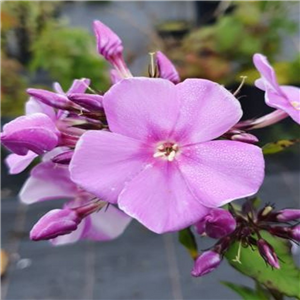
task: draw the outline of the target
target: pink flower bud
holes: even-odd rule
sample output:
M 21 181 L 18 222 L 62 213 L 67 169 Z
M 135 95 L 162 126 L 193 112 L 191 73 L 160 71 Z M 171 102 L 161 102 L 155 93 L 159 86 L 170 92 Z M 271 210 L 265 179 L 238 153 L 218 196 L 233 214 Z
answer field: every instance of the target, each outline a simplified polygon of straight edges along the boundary
M 69 151 L 68 151 L 61 153 L 57 155 L 51 159 L 54 163 L 63 164 L 69 164 L 74 153 L 75 152 L 71 150 Z
M 287 222 L 295 220 L 300 219 L 300 209 L 285 209 L 280 211 L 279 211 L 276 217 L 277 220 L 281 222 Z
M 201 220 L 197 223 L 195 224 L 197 232 L 201 234 L 205 232 L 209 237 L 217 239 L 221 238 L 229 234 L 235 230 L 236 226 L 236 222 L 232 215 L 226 210 L 217 208 L 218 209 L 211 209 L 209 213 Z
M 156 60 L 159 71 L 159 76 L 162 78 L 167 79 L 176 84 L 177 83 L 180 81 L 180 78 L 178 73 L 174 65 L 173 64 L 162 52 L 158 51 L 156 54 Z
M 68 234 L 77 229 L 77 225 L 78 226 L 82 219 L 78 215 L 76 211 L 67 208 L 65 209 L 55 209 L 50 211 L 41 218 L 34 226 L 30 232 L 30 239 L 35 241 L 42 240 L 46 240 L 54 238 L 58 236 Z
M 259 141 L 257 137 L 251 134 L 247 133 L 239 133 L 241 134 L 236 134 L 231 137 L 231 140 L 243 142 L 253 144 L 258 142 Z
M 300 242 L 300 225 L 296 225 L 298 226 L 293 226 L 291 229 L 291 235 L 292 239 L 298 242 Z
M 96 111 L 103 110 L 102 104 L 103 98 L 101 95 L 92 94 L 76 93 L 71 93 L 73 94 L 68 94 L 68 98 L 72 101 L 78 105 L 91 111 Z
M 209 273 L 211 272 L 219 266 L 222 260 L 222 259 L 221 255 L 213 251 L 206 251 L 195 260 L 194 266 L 192 270 L 191 275 L 195 277 L 199 277 Z
M 36 89 L 30 88 L 31 89 L 27 89 L 27 93 L 31 96 L 45 104 L 58 109 L 67 110 L 73 109 L 78 107 L 68 99 L 65 95 L 59 94 L 45 90 L 40 89 Z
M 115 67 L 119 74 L 123 78 L 132 77 L 132 76 L 125 63 L 123 57 L 123 46 L 121 40 L 116 33 L 115 33 L 108 27 L 99 21 L 94 21 L 93 26 L 94 32 L 96 37 L 97 45 L 97 49 L 100 55 L 101 55 L 109 62 Z
M 272 246 L 264 240 L 263 239 L 259 239 L 257 242 L 258 249 L 260 254 L 265 261 L 267 263 L 271 266 L 277 269 L 280 269 L 280 267 L 277 256 Z

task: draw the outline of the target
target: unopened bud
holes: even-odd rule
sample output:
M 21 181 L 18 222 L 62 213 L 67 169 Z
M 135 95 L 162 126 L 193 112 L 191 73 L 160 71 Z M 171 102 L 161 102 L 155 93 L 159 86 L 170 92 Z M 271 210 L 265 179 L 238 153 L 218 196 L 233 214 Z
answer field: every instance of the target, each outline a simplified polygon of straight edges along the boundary
M 52 158 L 52 160 L 54 163 L 63 164 L 69 164 L 74 153 L 74 151 L 70 150 L 71 151 L 67 151 L 59 154 Z
M 239 133 L 241 134 L 236 134 L 231 136 L 231 140 L 243 142 L 253 144 L 258 142 L 259 141 L 257 137 L 251 134 L 247 133 Z
M 300 219 L 300 209 L 285 209 L 280 211 L 279 211 L 276 217 L 277 220 L 281 222 L 287 222 L 295 220 Z
M 217 239 L 221 238 L 231 233 L 235 230 L 236 226 L 236 222 L 232 215 L 228 211 L 223 209 L 218 208 L 216 209 L 211 209 L 209 213 L 201 220 L 196 224 L 195 224 L 197 232 L 201 234 L 205 232 L 209 237 Z
M 158 51 L 156 53 L 156 61 L 159 73 L 159 77 L 170 80 L 172 82 L 176 84 L 180 81 L 180 78 L 178 73 L 174 65 L 173 64 L 162 52 Z
M 213 251 L 206 251 L 195 260 L 194 266 L 191 272 L 191 275 L 195 277 L 199 277 L 209 273 L 216 269 L 220 264 L 222 260 L 222 259 L 221 255 Z
M 69 110 L 78 109 L 78 107 L 64 95 L 40 89 L 36 89 L 30 88 L 31 89 L 27 89 L 27 93 L 31 96 L 45 104 L 55 108 L 65 110 Z
M 60 235 L 68 234 L 77 229 L 77 227 L 82 220 L 74 210 L 65 208 L 67 209 L 55 209 L 50 211 L 41 218 L 34 226 L 30 232 L 30 239 L 35 241 L 42 240 L 46 240 L 54 238 Z
M 300 225 L 296 225 L 298 226 L 293 226 L 291 229 L 291 235 L 292 239 L 298 242 L 300 242 Z
M 72 94 L 68 94 L 68 98 L 72 101 L 78 105 L 91 111 L 96 111 L 103 110 L 102 101 L 103 101 L 103 97 L 99 95 L 95 94 L 74 93 L 73 93 Z
M 280 267 L 277 256 L 272 246 L 267 242 L 263 239 L 259 239 L 257 242 L 258 249 L 260 254 L 265 261 L 267 263 L 271 266 L 277 269 L 280 269 Z

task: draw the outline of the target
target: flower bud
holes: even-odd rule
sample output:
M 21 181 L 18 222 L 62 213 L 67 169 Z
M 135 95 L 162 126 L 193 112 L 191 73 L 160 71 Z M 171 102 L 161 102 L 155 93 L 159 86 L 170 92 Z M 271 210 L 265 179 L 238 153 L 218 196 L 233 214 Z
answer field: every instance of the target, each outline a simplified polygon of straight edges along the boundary
M 103 56 L 106 60 L 112 64 L 118 72 L 122 78 L 132 77 L 132 76 L 125 63 L 123 57 L 123 47 L 122 42 L 118 35 L 114 32 L 108 27 L 99 21 L 97 20 L 93 22 L 93 27 L 96 38 L 97 46 L 98 53 Z
M 103 110 L 102 101 L 103 101 L 103 97 L 99 95 L 93 94 L 75 93 L 71 93 L 73 94 L 68 94 L 68 98 L 73 102 L 82 107 L 87 109 L 91 111 L 96 111 Z
M 171 82 L 175 83 L 175 84 L 179 82 L 180 80 L 178 73 L 174 65 L 173 64 L 162 52 L 158 51 L 157 50 L 156 57 L 156 62 L 158 67 L 159 73 L 159 77 L 170 80 Z
M 73 103 L 64 95 L 40 89 L 36 89 L 30 88 L 31 89 L 27 89 L 27 93 L 31 96 L 45 104 L 58 109 L 67 110 L 78 109 L 78 107 Z
M 239 134 L 235 134 L 231 136 L 231 140 L 243 142 L 253 144 L 257 143 L 259 141 L 257 137 L 251 134 L 247 133 L 241 133 Z
M 281 222 L 287 222 L 295 220 L 300 219 L 300 209 L 285 209 L 280 211 L 279 211 L 276 217 L 277 220 Z
M 293 226 L 291 229 L 291 234 L 290 234 L 292 239 L 296 241 L 296 242 L 300 242 L 300 225 L 296 225 L 298 226 Z
M 267 263 L 271 266 L 277 269 L 280 269 L 280 267 L 277 256 L 272 246 L 264 240 L 263 239 L 259 239 L 257 242 L 258 249 L 260 254 L 265 261 Z
M 74 151 L 70 150 L 71 151 L 66 151 L 57 155 L 51 159 L 54 163 L 63 164 L 69 164 L 71 160 L 74 153 Z
M 196 224 L 195 224 L 197 232 L 201 234 L 205 232 L 209 237 L 217 239 L 221 238 L 229 234 L 234 231 L 236 226 L 236 222 L 232 215 L 226 210 L 217 208 L 218 209 L 211 209 L 209 213 L 201 220 Z
M 191 276 L 198 277 L 202 276 L 211 272 L 219 266 L 222 260 L 222 259 L 221 255 L 213 251 L 206 251 L 195 260 L 194 266 L 191 272 Z
M 30 239 L 35 241 L 42 240 L 46 240 L 54 238 L 60 235 L 68 234 L 76 230 L 78 226 L 82 219 L 78 215 L 76 211 L 67 208 L 65 209 L 55 209 L 50 211 L 41 218 L 34 226 L 30 232 Z

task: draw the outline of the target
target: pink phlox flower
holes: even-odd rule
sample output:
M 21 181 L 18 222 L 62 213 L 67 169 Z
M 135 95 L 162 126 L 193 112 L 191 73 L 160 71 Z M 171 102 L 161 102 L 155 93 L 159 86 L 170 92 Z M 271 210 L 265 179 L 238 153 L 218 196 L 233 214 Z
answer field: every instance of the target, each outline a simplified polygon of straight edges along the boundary
M 39 234 L 38 230 L 41 226 L 36 226 L 33 233 L 36 239 L 45 238 L 48 232 L 50 239 L 55 233 L 55 227 L 57 230 L 57 235 L 64 234 L 51 240 L 53 245 L 60 245 L 69 243 L 73 243 L 81 239 L 87 239 L 101 241 L 106 241 L 116 238 L 121 235 L 130 222 L 131 218 L 122 212 L 112 204 L 106 208 L 96 211 L 81 219 L 74 218 L 72 214 L 68 213 L 69 209 L 79 208 L 95 200 L 95 196 L 84 191 L 76 186 L 70 179 L 70 174 L 67 166 L 54 164 L 52 161 L 44 161 L 32 169 L 31 174 L 25 183 L 19 194 L 22 203 L 31 204 L 42 201 L 61 199 L 70 200 L 64 206 L 65 212 L 60 212 L 50 216 L 52 218 L 45 218 L 41 223 L 45 228 L 45 222 L 51 222 L 49 229 L 50 231 Z M 71 218 L 69 222 L 77 221 L 70 227 L 64 227 L 69 224 L 62 221 L 67 218 Z M 61 227 L 59 220 L 60 216 L 62 219 Z
M 275 72 L 271 65 L 269 63 L 266 57 L 261 54 L 255 54 L 253 57 L 253 61 L 255 66 L 259 72 L 261 76 L 261 78 L 255 81 L 255 85 L 260 89 L 265 91 L 265 100 L 268 105 L 283 111 L 287 114 L 296 122 L 300 125 L 300 89 L 296 87 L 292 86 L 280 85 L 278 84 Z
M 242 111 L 239 102 L 223 87 L 211 81 L 198 79 L 190 79 L 176 85 L 165 79 L 131 78 L 123 80 L 116 84 L 104 95 L 103 104 L 111 132 L 91 130 L 82 135 L 77 144 L 70 164 L 71 178 L 78 185 L 105 201 L 118 204 L 123 211 L 157 233 L 180 230 L 195 223 L 208 213 L 210 208 L 218 207 L 236 199 L 252 195 L 257 192 L 264 178 L 264 161 L 261 149 L 253 145 L 235 141 L 215 140 L 234 126 L 241 117 Z

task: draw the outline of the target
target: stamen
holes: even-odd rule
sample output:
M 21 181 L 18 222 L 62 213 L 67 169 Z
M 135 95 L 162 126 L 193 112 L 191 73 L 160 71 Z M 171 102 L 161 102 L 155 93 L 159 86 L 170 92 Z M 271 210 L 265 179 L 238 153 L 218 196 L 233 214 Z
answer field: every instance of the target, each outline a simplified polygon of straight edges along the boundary
M 242 80 L 240 84 L 236 90 L 233 94 L 235 96 L 239 93 L 244 84 L 247 77 L 248 76 L 240 76 Z
M 173 144 L 169 142 L 167 142 L 157 146 L 156 151 L 153 155 L 154 158 L 158 158 L 159 157 L 164 158 L 171 162 L 172 161 L 174 160 L 179 149 L 178 144 Z
M 155 52 L 151 52 L 149 53 L 150 57 L 150 63 L 148 69 L 149 77 L 154 78 L 158 76 L 158 69 L 157 65 L 155 61 L 156 54 Z
M 173 161 L 176 155 L 176 153 L 174 150 L 172 151 L 171 152 L 167 157 L 168 161 Z

